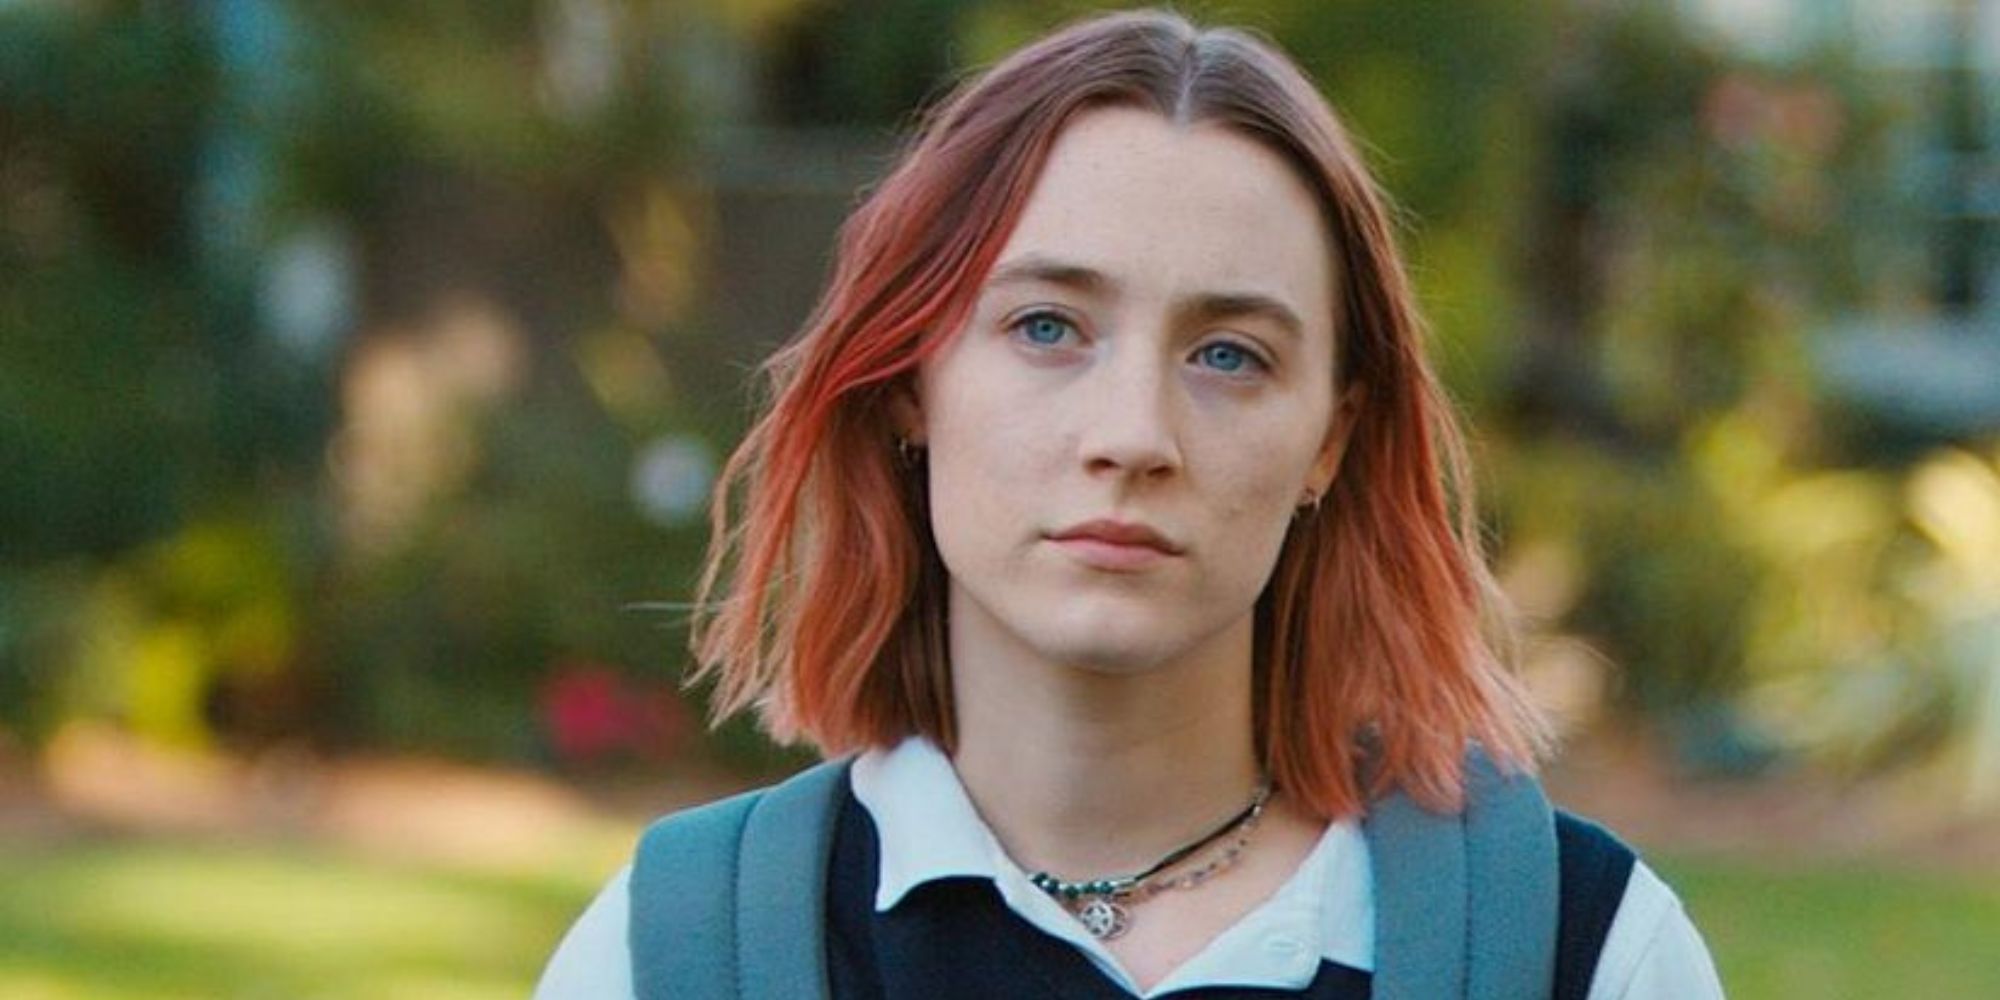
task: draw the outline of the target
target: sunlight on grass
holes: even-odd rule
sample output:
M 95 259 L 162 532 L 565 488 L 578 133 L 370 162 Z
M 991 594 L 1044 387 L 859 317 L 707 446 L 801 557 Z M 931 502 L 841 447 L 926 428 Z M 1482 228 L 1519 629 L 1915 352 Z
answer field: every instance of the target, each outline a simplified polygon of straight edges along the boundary
M 1692 859 L 1663 861 L 1657 865 L 1679 893 L 1710 946 L 1733 1000 L 1767 998 L 2000 997 L 2000 874 L 1971 877 L 1834 866 L 1785 871 L 1738 861 Z
M 74 981 L 50 971 L 29 969 L 12 970 L 0 966 L 0 996 L 5 996 L 13 1000 L 71 1000 L 88 996 Z
M 0 996 L 13 1000 L 493 1000 L 524 997 L 556 940 L 615 862 L 602 859 L 527 872 L 388 862 L 325 849 L 98 842 L 31 849 L 0 847 Z M 1657 865 L 1679 892 L 1712 947 L 1733 1000 L 1803 997 L 2000 996 L 2000 876 L 1969 878 L 1832 867 L 1785 871 L 1738 861 L 1668 858 Z
M 468 1000 L 523 996 L 557 938 L 594 889 L 598 873 L 498 874 L 386 863 L 306 850 L 141 844 L 100 844 L 0 856 L 0 994 L 10 998 L 272 997 Z

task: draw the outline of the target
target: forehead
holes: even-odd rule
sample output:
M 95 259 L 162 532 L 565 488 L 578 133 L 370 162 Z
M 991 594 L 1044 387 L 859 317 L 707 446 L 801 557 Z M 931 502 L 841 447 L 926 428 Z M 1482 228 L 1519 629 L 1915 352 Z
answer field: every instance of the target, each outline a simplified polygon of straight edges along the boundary
M 1332 242 L 1313 192 L 1277 152 L 1245 136 L 1213 124 L 1177 125 L 1151 111 L 1112 107 L 1084 113 L 1066 127 L 1055 144 L 1020 219 L 1000 255 L 1001 262 L 1039 254 L 1103 271 L 1138 296 L 1168 297 L 1218 290 L 1262 294 L 1285 302 L 1330 340 L 1335 280 Z

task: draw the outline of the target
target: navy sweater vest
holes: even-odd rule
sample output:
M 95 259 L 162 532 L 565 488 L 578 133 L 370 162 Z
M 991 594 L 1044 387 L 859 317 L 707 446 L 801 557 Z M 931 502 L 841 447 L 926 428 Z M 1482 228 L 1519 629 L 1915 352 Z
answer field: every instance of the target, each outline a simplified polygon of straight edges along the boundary
M 826 928 L 827 969 L 834 1000 L 926 1000 L 947 996 L 960 1000 L 1128 1000 L 1129 994 L 1103 975 L 1073 946 L 1042 933 L 1010 910 L 988 880 L 967 878 L 938 880 L 916 888 L 888 913 L 873 910 L 879 870 L 878 837 L 871 817 L 849 791 L 837 820 L 828 874 Z M 1603 829 L 1558 810 L 1556 821 L 1560 874 L 1559 924 L 1554 1000 L 1584 1000 L 1635 860 L 1633 852 Z M 1356 1000 L 1370 996 L 1370 974 L 1323 960 L 1314 981 L 1300 991 L 1247 988 L 1198 988 L 1168 994 L 1178 1000 L 1301 997 L 1311 1000 Z

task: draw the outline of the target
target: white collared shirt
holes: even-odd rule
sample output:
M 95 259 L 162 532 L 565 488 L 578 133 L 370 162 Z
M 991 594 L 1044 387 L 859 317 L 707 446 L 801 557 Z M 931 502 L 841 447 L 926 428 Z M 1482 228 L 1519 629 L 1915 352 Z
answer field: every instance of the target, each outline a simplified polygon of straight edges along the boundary
M 970 876 L 992 880 L 1009 909 L 1038 929 L 1081 950 L 1102 973 L 1135 996 L 1146 998 L 1181 989 L 1225 984 L 1298 990 L 1312 982 L 1323 958 L 1364 971 L 1373 971 L 1372 882 L 1365 839 L 1354 821 L 1333 824 L 1289 879 L 1270 897 L 1148 990 L 1141 990 L 1111 952 L 1063 907 L 1029 881 L 1028 875 L 1007 856 L 974 808 L 948 759 L 926 740 L 912 738 L 889 753 L 863 755 L 851 771 L 854 793 L 877 824 L 881 860 L 875 910 L 886 913 L 911 889 L 935 879 Z M 1355 906 L 1327 907 L 1324 888 L 1337 885 Z
M 914 888 L 932 880 L 954 877 L 990 878 L 1010 910 L 1033 926 L 1079 949 L 1101 972 L 1136 997 L 1147 998 L 1177 990 L 1225 985 L 1303 990 L 1326 960 L 1363 971 L 1373 971 L 1374 905 L 1367 843 L 1355 821 L 1334 822 L 1292 876 L 1270 897 L 1148 990 L 1140 990 L 1114 956 L 1062 907 L 1030 883 L 1027 875 L 1007 856 L 973 807 L 948 759 L 930 742 L 912 738 L 891 751 L 870 751 L 856 760 L 851 773 L 854 795 L 868 811 L 878 830 L 880 867 L 874 908 L 886 913 Z M 1589 1000 L 1704 1000 L 1723 996 L 1706 948 L 1672 892 L 1641 862 L 1635 865 L 1597 965 Z M 626 936 L 629 868 L 618 872 L 567 934 L 543 975 L 535 1000 L 627 1000 L 634 997 Z

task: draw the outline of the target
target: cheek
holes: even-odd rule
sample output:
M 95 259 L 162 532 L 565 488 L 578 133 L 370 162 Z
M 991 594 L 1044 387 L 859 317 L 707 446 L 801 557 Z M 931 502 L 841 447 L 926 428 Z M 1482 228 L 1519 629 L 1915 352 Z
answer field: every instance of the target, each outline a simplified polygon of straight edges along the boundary
M 1006 542 L 1009 526 L 1033 514 L 1032 502 L 1047 482 L 1045 465 L 1052 450 L 1050 437 L 1034 424 L 1032 413 L 1023 413 L 969 387 L 957 392 L 948 387 L 935 398 L 941 404 L 929 412 L 926 427 L 929 450 L 927 471 L 932 524 L 941 553 L 946 559 Z
M 1288 531 L 1306 464 L 1297 460 L 1294 449 L 1282 448 L 1254 454 L 1238 454 L 1212 495 L 1214 521 L 1226 539 L 1232 579 L 1241 578 L 1260 587 L 1273 566 Z
M 928 468 L 929 510 L 936 542 L 948 566 L 969 549 L 979 547 L 982 535 L 981 526 L 992 524 L 988 504 L 999 510 L 1006 509 L 989 486 L 997 471 L 961 449 L 934 444 Z
M 1232 522 L 1262 523 L 1288 514 L 1309 468 L 1311 456 L 1303 442 L 1283 439 L 1283 428 L 1268 428 L 1265 434 L 1252 433 L 1212 449 L 1207 461 L 1218 481 L 1214 495 L 1218 513 Z M 1241 443 L 1244 438 L 1265 444 L 1247 446 Z

